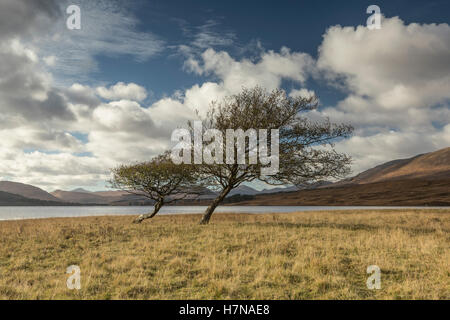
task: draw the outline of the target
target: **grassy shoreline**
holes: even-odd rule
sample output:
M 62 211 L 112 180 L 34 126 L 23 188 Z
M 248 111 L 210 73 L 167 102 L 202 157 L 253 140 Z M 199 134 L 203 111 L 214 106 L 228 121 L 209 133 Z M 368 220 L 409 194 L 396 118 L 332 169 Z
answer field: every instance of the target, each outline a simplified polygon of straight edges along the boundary
M 450 209 L 404 210 L 364 210 L 267 214 L 215 214 L 209 226 L 198 226 L 200 215 L 162 215 L 140 225 L 130 224 L 134 216 L 111 216 L 0 221 L 0 299 L 450 299 L 450 248 Z M 366 286 L 366 267 L 377 264 L 381 269 L 381 290 L 368 290 Z M 69 290 L 66 286 L 66 267 L 77 264 L 81 269 L 81 290 Z

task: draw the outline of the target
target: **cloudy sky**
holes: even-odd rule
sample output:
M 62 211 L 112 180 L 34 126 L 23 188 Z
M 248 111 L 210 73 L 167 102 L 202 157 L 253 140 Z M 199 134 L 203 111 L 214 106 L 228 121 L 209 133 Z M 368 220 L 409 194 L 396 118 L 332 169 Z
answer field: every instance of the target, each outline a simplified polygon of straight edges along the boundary
M 376 1 L 384 16 L 380 31 L 366 28 L 367 8 L 373 1 L 220 1 L 118 1 L 0 0 L 0 179 L 33 184 L 48 190 L 82 187 L 92 190 L 104 189 L 110 168 L 119 163 L 148 159 L 169 147 L 171 131 L 194 117 L 194 109 L 205 110 L 210 101 L 235 93 L 245 86 L 261 85 L 269 89 L 280 87 L 292 95 L 316 94 L 320 100 L 320 109 L 309 116 L 313 118 L 329 117 L 335 122 L 351 122 L 356 129 L 353 138 L 338 143 L 335 148 L 354 156 L 354 174 L 386 161 L 432 151 L 450 145 L 450 34 L 449 19 L 450 5 L 449 1 Z M 75 3 L 81 8 L 81 30 L 68 30 L 66 7 Z

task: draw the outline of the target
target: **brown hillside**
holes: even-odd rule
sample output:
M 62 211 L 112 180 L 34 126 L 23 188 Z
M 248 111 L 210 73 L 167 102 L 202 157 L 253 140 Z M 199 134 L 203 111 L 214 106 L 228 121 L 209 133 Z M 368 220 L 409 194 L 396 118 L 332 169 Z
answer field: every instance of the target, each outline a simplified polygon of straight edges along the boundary
M 294 192 L 255 196 L 252 200 L 234 203 L 233 205 L 286 205 L 309 206 L 401 206 L 450 206 L 450 179 L 440 180 L 428 180 L 413 179 L 409 180 L 396 180 L 363 184 L 351 184 L 338 187 L 330 187 L 318 189 L 304 190 Z
M 111 197 L 104 196 L 94 193 L 67 191 L 57 190 L 51 193 L 51 194 L 56 197 L 62 201 L 75 203 L 88 204 L 108 204 L 121 198 L 121 196 Z
M 0 181 L 0 191 L 7 192 L 7 193 L 16 194 L 27 198 L 34 199 L 50 201 L 62 201 L 51 194 L 37 187 L 31 185 L 20 183 L 8 181 Z
M 450 178 L 450 147 L 433 152 L 416 156 L 408 159 L 403 159 L 391 161 L 368 170 L 355 176 L 354 178 L 346 180 L 344 183 L 355 183 L 362 184 L 369 183 L 392 180 L 419 179 L 429 180 L 444 179 Z M 343 182 L 336 184 L 340 186 Z
M 128 192 L 119 190 L 113 190 L 111 191 L 100 191 L 92 192 L 92 194 L 93 194 L 104 197 L 118 197 L 123 196 L 129 194 Z

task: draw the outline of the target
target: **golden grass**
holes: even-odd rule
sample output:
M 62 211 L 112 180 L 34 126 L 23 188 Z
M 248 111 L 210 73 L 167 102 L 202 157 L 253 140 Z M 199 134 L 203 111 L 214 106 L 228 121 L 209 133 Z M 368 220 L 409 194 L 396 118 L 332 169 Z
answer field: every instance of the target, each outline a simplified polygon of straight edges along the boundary
M 450 210 L 391 210 L 386 211 L 352 211 L 251 215 L 215 214 L 209 226 L 198 226 L 199 215 L 159 216 L 140 225 L 131 224 L 132 216 L 49 219 L 0 222 L 0 299 L 450 299 Z M 366 286 L 366 267 L 377 264 L 381 269 L 381 290 L 368 290 Z M 81 269 L 81 290 L 69 290 L 66 286 L 66 268 L 70 265 L 79 265 Z

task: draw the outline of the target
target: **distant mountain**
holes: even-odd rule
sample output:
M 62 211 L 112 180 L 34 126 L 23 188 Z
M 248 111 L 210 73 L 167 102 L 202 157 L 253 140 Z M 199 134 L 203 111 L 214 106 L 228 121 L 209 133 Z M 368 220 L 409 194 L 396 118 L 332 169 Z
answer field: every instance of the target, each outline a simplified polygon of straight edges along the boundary
M 109 191 L 100 191 L 92 192 L 92 194 L 93 194 L 105 197 L 119 197 L 128 194 L 128 192 L 120 190 L 113 190 Z
M 0 206 L 61 206 L 68 205 L 68 204 L 63 202 L 57 201 L 49 201 L 34 199 L 27 198 L 19 195 L 0 191 Z
M 258 194 L 266 194 L 284 192 L 292 192 L 307 189 L 314 189 L 328 186 L 334 183 L 327 181 L 319 181 L 314 183 L 301 185 L 299 186 L 279 187 L 274 188 L 270 189 L 265 189 L 261 190 Z
M 46 201 L 51 201 L 69 204 L 88 205 L 145 205 L 151 205 L 154 201 L 143 196 L 132 194 L 125 191 L 119 190 L 102 191 L 92 192 L 82 188 L 77 188 L 70 191 L 58 190 L 49 193 L 39 188 L 33 186 L 14 182 L 4 181 L 0 183 L 0 190 L 11 194 L 15 194 L 30 199 L 36 199 Z M 290 192 L 299 190 L 296 186 L 286 187 L 280 187 L 259 191 L 251 187 L 245 185 L 241 185 L 230 192 L 227 198 L 239 195 L 242 196 L 252 196 L 260 194 L 267 194 L 283 192 Z M 205 187 L 201 195 L 189 195 L 176 202 L 185 204 L 194 203 L 201 201 L 209 201 L 217 196 L 217 193 Z M 29 201 L 29 205 L 33 205 L 33 201 Z M 23 199 L 22 203 L 28 201 Z M 39 202 L 35 205 L 41 205 Z
M 351 178 L 334 183 L 323 181 L 308 185 L 301 186 L 279 187 L 259 191 L 246 185 L 242 185 L 232 190 L 227 197 L 228 201 L 237 204 L 282 205 L 413 205 L 450 204 L 450 147 L 433 152 L 419 155 L 411 158 L 395 160 L 385 163 L 363 172 Z M 32 200 L 48 201 L 57 203 L 113 205 L 151 205 L 153 201 L 143 196 L 132 194 L 119 190 L 93 192 L 80 188 L 69 191 L 57 190 L 51 193 L 30 185 L 2 180 L 0 184 L 0 192 L 3 192 L 1 205 L 9 205 L 6 203 L 27 203 L 31 205 L 43 205 Z M 206 188 L 201 196 L 189 195 L 177 204 L 206 204 L 218 194 Z
M 363 206 L 450 206 L 450 179 L 428 181 L 417 179 L 411 179 L 409 180 L 395 180 L 363 184 L 350 184 L 337 187 L 330 187 L 311 189 L 306 189 L 298 191 L 286 193 L 266 194 L 257 195 L 245 200 L 233 203 L 233 205 L 272 206 Z
M 239 194 L 242 195 L 254 195 L 259 193 L 259 191 L 248 186 L 244 185 L 241 185 L 230 191 L 231 192 L 227 195 L 228 197 Z
M 266 194 L 282 192 L 287 192 L 299 190 L 299 188 L 295 186 L 285 187 L 277 187 L 270 189 L 264 189 L 260 191 L 257 190 L 251 187 L 245 185 L 241 185 L 231 191 L 228 195 L 228 197 L 236 195 L 251 195 Z
M 90 193 L 92 192 L 82 188 L 77 188 L 70 191 L 73 192 L 77 192 L 86 193 Z
M 433 152 L 419 155 L 406 159 L 401 159 L 392 161 L 385 163 L 363 172 L 350 179 L 347 179 L 335 184 L 335 186 L 346 184 L 362 184 L 386 181 L 399 180 L 419 179 L 426 180 L 433 180 L 450 178 L 450 147 Z
M 291 192 L 300 190 L 305 189 L 314 189 L 320 187 L 326 186 L 333 183 L 326 181 L 320 181 L 315 183 L 307 185 L 300 186 L 278 187 L 273 188 L 269 189 L 264 189 L 260 191 L 245 185 L 241 185 L 234 189 L 229 193 L 228 197 L 236 195 L 253 195 L 268 194 L 284 192 Z
M 354 177 L 332 184 L 324 182 L 312 188 L 305 188 L 284 194 L 277 193 L 263 194 L 256 195 L 244 200 L 232 204 L 236 205 L 336 205 L 349 206 L 353 205 L 402 206 L 450 206 L 450 147 L 433 152 L 419 155 L 411 158 L 395 160 L 380 165 L 359 174 Z
M 264 189 L 258 192 L 260 193 L 257 194 L 266 194 L 284 192 L 290 192 L 299 190 L 299 188 L 295 186 L 291 186 L 289 187 L 277 187 L 270 189 Z
M 61 200 L 49 193 L 37 187 L 31 185 L 20 183 L 8 181 L 0 181 L 0 191 L 7 192 L 7 193 L 19 195 L 26 198 L 42 200 L 49 201 L 61 201 Z
M 53 196 L 57 197 L 61 201 L 84 204 L 98 204 L 105 205 L 103 204 L 114 205 L 146 205 L 151 204 L 154 202 L 145 196 L 132 194 L 125 191 L 119 190 L 88 192 L 82 188 L 83 191 L 69 191 L 57 190 L 51 193 Z M 199 199 L 208 199 L 215 197 L 215 193 L 208 189 L 204 188 L 205 190 L 201 196 L 193 195 L 189 195 L 186 197 L 182 197 L 186 200 Z M 80 190 L 79 188 L 74 190 Z
M 151 204 L 153 201 L 145 197 L 129 193 L 125 191 L 119 190 L 104 191 L 90 192 L 80 188 L 70 191 L 57 190 L 51 193 L 52 195 L 65 202 L 75 202 L 83 204 L 99 204 L 122 205 L 130 205 Z M 288 187 L 279 187 L 271 189 L 266 189 L 259 191 L 251 187 L 245 185 L 241 185 L 230 192 L 226 197 L 232 197 L 238 195 L 244 196 L 251 195 L 266 194 L 282 192 L 290 192 L 298 190 L 300 189 L 294 186 Z M 209 189 L 205 188 L 201 195 L 189 195 L 183 198 L 182 202 L 187 204 L 191 201 L 196 200 L 208 200 L 216 197 L 217 193 Z M 310 188 L 314 188 L 319 185 L 324 185 L 321 182 L 320 184 L 308 186 Z M 169 197 L 170 200 L 173 197 Z
M 114 200 L 109 197 L 105 197 L 88 192 L 65 191 L 61 190 L 57 190 L 50 193 L 60 201 L 76 203 L 87 204 L 107 204 Z

